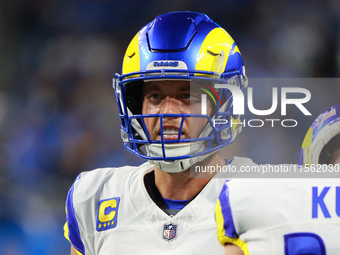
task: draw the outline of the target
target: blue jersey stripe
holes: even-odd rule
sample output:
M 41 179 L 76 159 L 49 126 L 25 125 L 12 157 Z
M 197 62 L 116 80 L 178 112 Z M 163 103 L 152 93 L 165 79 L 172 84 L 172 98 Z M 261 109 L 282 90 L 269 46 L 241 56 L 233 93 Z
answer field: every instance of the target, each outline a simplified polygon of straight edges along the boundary
M 238 235 L 235 228 L 232 215 L 230 204 L 229 195 L 228 181 L 226 181 L 220 194 L 219 198 L 222 210 L 223 220 L 224 218 L 224 223 L 225 235 L 231 238 L 235 238 L 239 236 Z
M 80 252 L 84 255 L 85 255 L 85 248 L 80 236 L 80 233 L 77 221 L 73 204 L 73 198 L 74 186 L 73 184 L 68 193 L 66 201 L 67 215 L 67 221 L 69 232 L 69 238 L 73 246 Z

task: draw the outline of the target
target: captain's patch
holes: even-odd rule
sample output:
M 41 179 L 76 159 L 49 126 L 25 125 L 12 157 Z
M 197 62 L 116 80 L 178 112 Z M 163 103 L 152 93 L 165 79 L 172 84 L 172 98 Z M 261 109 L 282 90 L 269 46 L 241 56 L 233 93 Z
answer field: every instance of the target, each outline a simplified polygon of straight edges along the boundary
M 97 218 L 96 225 L 96 230 L 99 231 L 108 230 L 108 229 L 116 227 L 117 223 L 117 217 L 120 198 L 119 197 L 115 197 L 110 199 L 100 200 L 98 204 Z

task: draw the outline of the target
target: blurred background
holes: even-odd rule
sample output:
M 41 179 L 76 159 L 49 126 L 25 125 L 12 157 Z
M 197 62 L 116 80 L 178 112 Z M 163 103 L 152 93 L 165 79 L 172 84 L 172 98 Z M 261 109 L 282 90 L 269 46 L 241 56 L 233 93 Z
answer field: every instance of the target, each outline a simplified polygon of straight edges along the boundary
M 124 150 L 120 137 L 118 113 L 113 90 L 111 84 L 115 73 L 119 72 L 125 49 L 137 31 L 159 14 L 170 11 L 187 10 L 202 12 L 207 14 L 230 33 L 240 48 L 249 78 L 335 78 L 340 76 L 340 0 L 240 0 L 236 1 L 226 0 L 118 1 L 110 0 L 0 0 L 0 212 L 0 255 L 54 255 L 69 254 L 69 244 L 63 236 L 63 225 L 65 221 L 64 205 L 67 192 L 79 172 L 107 166 L 136 165 L 143 161 Z M 275 128 L 252 130 L 245 128 L 232 146 L 228 147 L 229 155 L 249 156 L 257 163 L 297 163 L 300 146 L 305 133 L 317 115 L 338 101 L 340 83 L 333 79 L 333 87 L 321 86 L 314 88 L 310 105 L 314 113 L 312 117 L 296 116 L 300 122 L 296 128 L 292 129 Z M 271 89 L 254 93 L 271 99 Z M 262 108 L 268 109 L 270 104 Z

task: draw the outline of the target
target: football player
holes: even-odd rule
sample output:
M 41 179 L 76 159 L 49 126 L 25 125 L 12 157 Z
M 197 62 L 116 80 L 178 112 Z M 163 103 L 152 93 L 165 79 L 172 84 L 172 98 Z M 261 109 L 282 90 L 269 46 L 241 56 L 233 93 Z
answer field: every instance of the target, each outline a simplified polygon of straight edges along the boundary
M 66 201 L 67 219 L 65 226 L 65 236 L 72 244 L 72 254 L 169 254 L 215 254 L 224 251 L 216 239 L 214 215 L 215 204 L 225 179 L 216 178 L 215 172 L 210 175 L 196 173 L 196 178 L 190 178 L 190 168 L 198 165 L 222 167 L 228 162 L 220 156 L 220 149 L 232 142 L 240 131 L 241 125 L 231 125 L 232 95 L 228 89 L 215 87 L 215 84 L 228 84 L 240 90 L 246 87 L 247 81 L 240 51 L 229 34 L 206 15 L 193 12 L 173 12 L 160 15 L 140 30 L 131 41 L 124 56 L 121 75 L 116 74 L 113 84 L 118 105 L 121 122 L 121 135 L 125 148 L 132 153 L 149 161 L 137 167 L 128 166 L 117 168 L 107 168 L 81 173 L 76 180 L 70 190 Z M 240 164 L 250 159 L 234 158 L 232 164 Z
M 338 241 L 340 237 L 340 178 L 322 178 L 327 171 L 340 173 L 340 105 L 336 105 L 323 113 L 313 122 L 304 139 L 300 155 L 300 166 L 316 170 L 320 168 L 323 173 L 317 178 L 283 179 L 234 179 L 225 183 L 216 205 L 215 214 L 217 225 L 217 234 L 219 242 L 225 247 L 225 254 L 232 255 L 261 255 L 265 254 L 278 255 L 302 255 L 306 254 L 339 255 L 340 245 Z

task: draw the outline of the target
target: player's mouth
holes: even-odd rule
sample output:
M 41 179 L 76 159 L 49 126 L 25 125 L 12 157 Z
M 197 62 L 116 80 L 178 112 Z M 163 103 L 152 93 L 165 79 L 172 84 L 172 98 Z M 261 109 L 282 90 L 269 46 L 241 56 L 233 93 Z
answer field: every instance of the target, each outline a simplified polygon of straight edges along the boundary
M 179 129 L 174 127 L 166 127 L 164 128 L 163 129 L 163 136 L 164 140 L 177 140 L 178 138 L 179 133 Z M 183 130 L 181 134 L 181 139 L 184 139 L 184 135 Z M 160 132 L 159 131 L 158 137 L 160 140 L 161 136 Z

